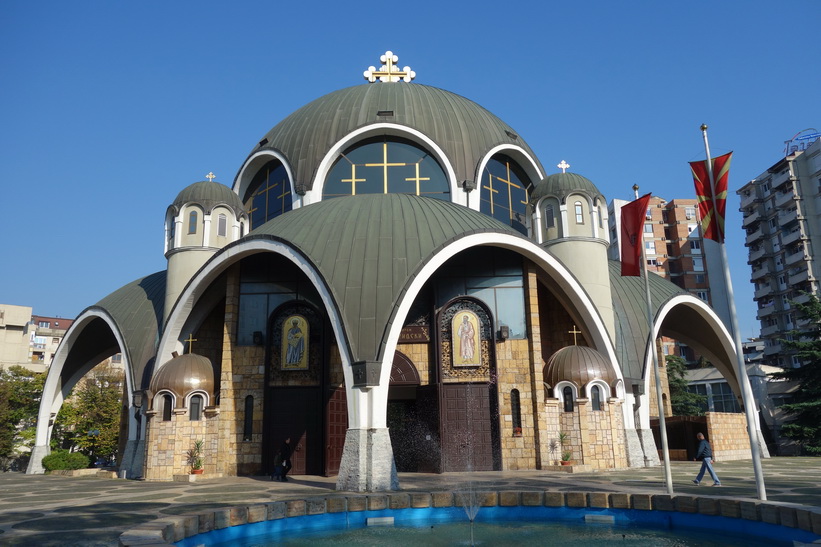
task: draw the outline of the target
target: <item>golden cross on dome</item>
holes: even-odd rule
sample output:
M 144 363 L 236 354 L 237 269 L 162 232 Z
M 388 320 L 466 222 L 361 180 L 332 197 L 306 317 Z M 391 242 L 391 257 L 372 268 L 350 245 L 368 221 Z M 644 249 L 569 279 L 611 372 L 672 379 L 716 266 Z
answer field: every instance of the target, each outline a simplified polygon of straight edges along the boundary
M 561 170 L 562 168 L 562 173 L 565 173 L 566 171 L 570 166 L 565 160 L 563 160 L 556 166 L 559 167 Z
M 214 172 L 209 172 L 206 176 L 205 178 L 209 179 L 209 182 L 213 182 L 213 179 L 217 177 L 212 173 Z
M 574 325 L 572 330 L 567 332 L 573 334 L 574 338 L 574 345 L 577 345 L 577 334 L 581 334 L 582 332 L 578 330 L 576 330 L 576 325 Z
M 194 342 L 198 341 L 197 339 L 193 339 L 193 335 L 191 334 L 189 334 L 189 338 L 183 341 L 189 343 L 189 353 L 192 353 L 193 343 Z
M 373 83 L 378 79 L 381 82 L 389 82 L 393 83 L 401 80 L 405 82 L 409 82 L 416 77 L 416 73 L 407 65 L 401 70 L 394 64 L 398 62 L 398 56 L 389 51 L 385 51 L 387 52 L 379 58 L 382 64 L 378 71 L 375 66 L 370 66 L 363 74 L 366 80 Z

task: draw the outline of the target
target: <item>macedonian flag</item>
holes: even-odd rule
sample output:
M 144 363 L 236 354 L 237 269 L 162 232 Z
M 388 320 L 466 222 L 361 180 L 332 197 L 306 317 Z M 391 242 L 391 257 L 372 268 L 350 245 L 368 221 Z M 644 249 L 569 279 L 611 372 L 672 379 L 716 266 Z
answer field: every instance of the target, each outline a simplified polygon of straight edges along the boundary
M 693 175 L 702 227 L 702 237 L 711 239 L 723 244 L 724 238 L 724 228 L 729 169 L 732 152 L 712 159 L 712 166 L 715 183 L 715 206 L 718 211 L 714 211 L 707 161 L 690 162 L 691 170 Z

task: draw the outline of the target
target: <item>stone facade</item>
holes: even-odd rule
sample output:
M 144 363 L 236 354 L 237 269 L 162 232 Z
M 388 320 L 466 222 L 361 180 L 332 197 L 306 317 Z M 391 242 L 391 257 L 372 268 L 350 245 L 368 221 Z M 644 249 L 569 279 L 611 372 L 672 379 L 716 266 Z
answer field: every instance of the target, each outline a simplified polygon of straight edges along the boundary
M 746 421 L 744 413 L 728 413 L 706 412 L 707 424 L 707 437 L 711 444 L 715 460 L 739 460 L 751 458 L 751 448 L 746 426 Z

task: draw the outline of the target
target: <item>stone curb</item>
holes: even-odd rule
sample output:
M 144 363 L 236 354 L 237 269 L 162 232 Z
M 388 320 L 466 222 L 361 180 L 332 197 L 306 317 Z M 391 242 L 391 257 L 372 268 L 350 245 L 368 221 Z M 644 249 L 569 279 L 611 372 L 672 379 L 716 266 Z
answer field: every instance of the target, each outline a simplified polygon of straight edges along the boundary
M 382 509 L 460 507 L 464 492 L 403 493 L 320 496 L 219 509 L 199 514 L 165 517 L 129 530 L 120 535 L 119 545 L 123 547 L 169 546 L 174 542 L 211 530 L 257 522 L 300 516 Z M 747 501 L 691 495 L 643 494 L 594 492 L 524 491 L 505 490 L 501 491 L 478 491 L 476 499 L 481 507 L 543 506 L 547 507 L 604 508 L 667 511 L 723 516 L 767 523 L 795 528 L 821 535 L 821 508 L 799 506 L 774 502 Z

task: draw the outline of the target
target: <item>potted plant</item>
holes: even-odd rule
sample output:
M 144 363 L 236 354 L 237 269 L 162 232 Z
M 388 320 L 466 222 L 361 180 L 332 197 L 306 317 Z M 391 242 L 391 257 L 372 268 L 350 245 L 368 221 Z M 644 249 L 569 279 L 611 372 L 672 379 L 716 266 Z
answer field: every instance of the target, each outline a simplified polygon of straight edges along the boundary
M 192 446 L 187 453 L 187 461 L 191 468 L 191 474 L 202 474 L 204 461 L 203 454 L 204 442 L 202 439 L 198 439 L 193 442 Z
M 559 443 L 562 447 L 561 460 L 561 465 L 572 465 L 572 450 L 568 449 L 565 449 L 565 445 L 569 442 L 569 435 L 564 432 L 559 432 Z

